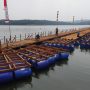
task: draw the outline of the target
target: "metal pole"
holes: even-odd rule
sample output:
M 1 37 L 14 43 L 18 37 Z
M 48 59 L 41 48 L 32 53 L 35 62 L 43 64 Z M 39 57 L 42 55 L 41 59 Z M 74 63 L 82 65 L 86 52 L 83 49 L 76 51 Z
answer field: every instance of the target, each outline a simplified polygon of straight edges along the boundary
M 1 41 L 0 39 L 0 53 L 2 53 Z
M 20 35 L 20 42 L 21 40 L 21 33 Z
M 57 11 L 57 26 L 55 34 L 58 35 L 58 19 L 59 11 Z
M 73 16 L 73 23 L 74 25 L 75 17 L 75 16 Z
M 26 32 L 25 34 L 25 40 L 26 38 Z
M 16 41 L 16 34 L 15 36 L 15 43 Z
M 6 43 L 6 39 L 4 35 L 4 45 Z
M 59 11 L 57 11 L 57 30 L 58 28 L 58 21 Z
M 11 41 L 11 31 L 10 24 L 10 20 L 9 22 L 9 27 L 10 39 L 10 43 Z
M 6 38 L 6 46 L 8 49 L 8 40 Z

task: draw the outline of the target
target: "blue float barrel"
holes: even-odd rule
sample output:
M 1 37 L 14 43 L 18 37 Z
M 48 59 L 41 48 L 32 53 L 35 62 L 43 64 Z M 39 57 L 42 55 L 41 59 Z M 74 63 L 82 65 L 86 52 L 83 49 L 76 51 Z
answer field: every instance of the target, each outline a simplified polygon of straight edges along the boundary
M 49 57 L 48 60 L 49 65 L 54 64 L 55 64 L 56 60 L 55 61 L 55 57 Z
M 13 73 L 11 72 L 6 72 L 4 73 L 0 73 L 0 83 L 6 83 L 13 80 Z
M 55 54 L 55 56 L 54 57 L 56 61 L 61 59 L 61 55 L 59 54 Z
M 52 43 L 49 43 L 48 46 L 52 46 Z
M 75 42 L 74 45 L 75 46 L 79 46 L 79 42 Z
M 35 69 L 40 70 L 41 70 L 45 69 L 49 67 L 49 64 L 47 60 L 42 60 L 44 61 L 37 62 L 37 66 L 35 66 Z
M 29 59 L 28 62 L 32 64 L 32 67 L 37 67 L 37 62 L 38 61 Z
M 80 44 L 80 48 L 82 49 L 85 48 L 85 44 Z
M 61 59 L 68 59 L 69 55 L 68 53 L 60 53 Z
M 15 77 L 17 79 L 23 78 L 24 77 L 28 77 L 32 75 L 32 71 L 31 68 L 24 68 L 14 71 Z
M 74 51 L 74 46 L 73 45 L 69 45 L 68 49 L 71 51 Z

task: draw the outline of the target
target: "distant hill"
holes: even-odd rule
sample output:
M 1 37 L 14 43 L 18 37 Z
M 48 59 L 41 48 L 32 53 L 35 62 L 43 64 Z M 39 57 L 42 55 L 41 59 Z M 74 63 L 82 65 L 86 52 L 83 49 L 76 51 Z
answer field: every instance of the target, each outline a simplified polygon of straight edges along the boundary
M 62 21 L 60 22 L 59 20 L 58 24 L 56 21 L 42 20 L 10 20 L 10 25 L 58 25 L 56 24 L 61 25 L 90 25 L 90 20 L 84 20 L 82 21 L 78 20 L 73 23 L 73 22 Z M 8 23 L 5 23 L 5 20 L 0 20 L 0 25 L 8 25 Z

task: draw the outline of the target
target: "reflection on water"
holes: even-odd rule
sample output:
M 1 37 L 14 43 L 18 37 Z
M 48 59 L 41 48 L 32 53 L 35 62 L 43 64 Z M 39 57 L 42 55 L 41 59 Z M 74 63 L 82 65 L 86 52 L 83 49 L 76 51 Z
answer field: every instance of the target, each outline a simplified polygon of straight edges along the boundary
M 23 88 L 27 83 L 30 87 L 31 86 L 32 89 L 33 85 L 31 82 L 32 82 L 32 77 L 30 77 L 20 80 L 14 81 L 6 85 L 4 85 L 0 86 L 0 90 L 18 90 L 18 88 Z
M 55 64 L 51 66 L 47 69 L 42 71 L 33 71 L 33 73 L 32 77 L 22 80 L 19 80 L 7 85 L 5 85 L 1 87 L 0 86 L 0 90 L 90 90 L 90 50 L 81 50 L 77 48 L 73 53 L 74 54 L 71 54 L 68 60 L 61 60 L 59 61 Z
M 58 60 L 60 61 L 56 62 L 57 63 L 50 66 L 50 67 L 44 70 L 38 71 L 39 70 L 34 70 L 33 75 L 32 76 L 38 79 L 40 79 L 40 76 L 43 75 L 50 77 L 49 76 L 50 70 L 55 71 L 54 67 L 55 69 L 55 66 L 59 66 L 68 65 L 68 60 Z
M 81 49 L 80 48 L 81 52 L 90 53 L 90 49 Z
M 35 69 L 32 76 L 38 79 L 40 79 L 41 74 L 42 75 L 44 75 L 48 76 L 49 68 L 46 69 L 42 71 L 35 71 Z
M 56 62 L 56 65 L 59 66 L 68 65 L 68 59 L 64 59 L 66 60 L 63 60 Z

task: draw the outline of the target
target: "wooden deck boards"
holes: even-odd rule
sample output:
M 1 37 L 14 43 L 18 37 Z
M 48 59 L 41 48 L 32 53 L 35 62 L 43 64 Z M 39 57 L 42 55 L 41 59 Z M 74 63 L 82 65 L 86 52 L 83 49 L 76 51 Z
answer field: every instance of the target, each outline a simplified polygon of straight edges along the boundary
M 30 44 L 35 44 L 33 43 L 41 42 L 51 39 L 55 38 L 60 37 L 68 39 L 77 39 L 77 33 L 75 32 L 80 32 L 80 36 L 82 36 L 87 33 L 90 32 L 90 28 L 88 28 L 86 29 L 81 30 L 83 29 L 80 30 L 76 30 L 72 31 L 64 32 L 59 33 L 58 36 L 54 35 L 45 36 L 40 38 L 41 39 L 37 41 L 34 39 L 29 39 L 13 42 L 15 43 L 9 43 L 9 45 L 8 45 L 11 49 L 12 48 L 18 47 Z M 2 44 L 2 48 L 5 48 L 7 46 L 6 44 Z

